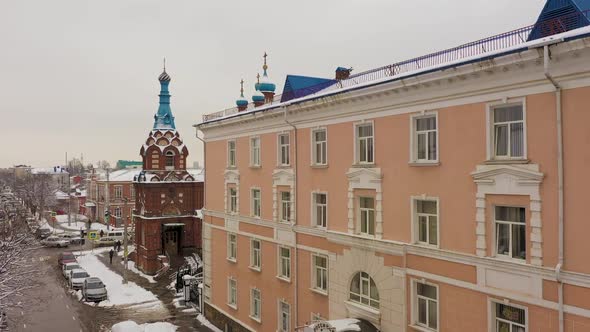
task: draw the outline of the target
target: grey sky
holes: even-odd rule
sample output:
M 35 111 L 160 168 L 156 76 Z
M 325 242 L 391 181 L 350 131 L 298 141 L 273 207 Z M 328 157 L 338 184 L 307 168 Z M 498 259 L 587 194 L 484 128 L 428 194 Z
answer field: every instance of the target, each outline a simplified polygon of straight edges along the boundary
M 0 82 L 0 110 L 4 148 L 0 158 L 0 168 L 22 163 L 38 166 L 50 166 L 63 162 L 65 152 L 79 157 L 82 152 L 86 161 L 129 159 L 139 160 L 139 149 L 153 123 L 153 116 L 157 109 L 159 86 L 157 78 L 162 68 L 162 57 L 166 55 L 168 72 L 171 76 L 172 107 L 178 129 L 189 147 L 190 161 L 202 160 L 202 147 L 194 136 L 193 124 L 201 121 L 201 115 L 233 106 L 239 94 L 239 82 L 242 77 L 246 82 L 246 98 L 251 98 L 256 73 L 261 71 L 263 52 L 269 52 L 269 75 L 281 92 L 286 73 L 332 78 L 336 66 L 353 66 L 356 72 L 384 65 L 532 24 L 543 6 L 545 0 L 325 0 L 271 1 L 267 0 L 231 1 L 174 0 L 166 1 L 144 0 L 19 0 L 0 2 L 0 62 L 4 77 Z

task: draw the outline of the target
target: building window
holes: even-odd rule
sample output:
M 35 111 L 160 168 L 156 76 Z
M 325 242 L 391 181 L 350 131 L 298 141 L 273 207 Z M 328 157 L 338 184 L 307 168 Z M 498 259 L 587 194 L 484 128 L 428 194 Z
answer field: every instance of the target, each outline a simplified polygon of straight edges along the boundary
M 525 157 L 525 128 L 523 104 L 515 104 L 517 105 L 498 106 L 494 107 L 491 112 L 492 123 L 493 147 L 493 157 L 499 159 L 511 159 L 509 158 L 519 159 Z
M 227 238 L 227 259 L 235 262 L 237 259 L 237 236 L 236 234 L 228 233 Z
M 312 149 L 313 157 L 312 159 L 313 165 L 327 165 L 327 134 L 326 129 L 320 129 L 312 131 L 312 145 L 313 143 Z
M 141 242 L 144 247 L 145 245 L 145 235 L 146 229 L 145 231 L 146 226 L 144 225 L 142 225 L 141 228 Z
M 278 331 L 281 332 L 290 332 L 290 305 L 287 303 L 281 300 L 280 302 L 279 300 L 279 322 Z
M 253 166 L 260 166 L 261 162 L 260 161 L 260 138 L 258 137 L 252 137 L 250 141 L 250 147 L 251 151 L 250 160 L 250 165 Z
M 284 222 L 290 222 L 291 218 L 290 219 L 291 213 L 291 197 L 290 192 L 281 192 L 281 221 Z
M 260 217 L 261 215 L 261 194 L 260 189 L 252 189 L 251 192 L 251 200 L 252 198 L 251 207 L 251 211 L 253 216 L 256 217 Z
M 131 200 L 134 200 L 135 198 L 135 189 L 133 185 L 131 185 L 130 188 Z
M 428 115 L 430 116 L 417 117 L 413 118 L 413 128 L 414 132 L 413 139 L 413 160 L 419 162 L 430 162 L 438 160 L 438 150 L 437 119 L 436 115 Z
M 171 151 L 167 151 L 165 157 L 166 157 L 165 162 L 166 169 L 167 168 L 174 167 L 174 153 Z
M 119 207 L 115 207 L 114 210 L 114 214 L 117 219 L 121 218 L 122 212 L 121 208 Z
M 320 255 L 312 255 L 313 265 L 312 269 L 313 273 L 312 277 L 313 283 L 313 288 L 322 292 L 327 292 L 328 274 L 328 261 L 326 256 Z
M 228 278 L 228 293 L 227 304 L 232 307 L 235 308 L 237 307 L 237 281 L 232 278 Z
M 228 154 L 227 159 L 227 163 L 228 167 L 235 167 L 236 165 L 236 142 L 235 140 L 231 140 L 227 142 L 227 152 Z
M 358 272 L 353 278 L 350 286 L 350 290 L 349 299 L 354 302 L 358 303 L 378 309 L 379 309 L 379 294 L 375 283 L 371 277 L 367 273 L 363 272 Z
M 373 123 L 365 123 L 356 125 L 356 162 L 360 164 L 372 164 L 374 161 L 374 142 Z
M 278 136 L 279 151 L 279 166 L 289 166 L 290 164 L 290 143 L 289 134 L 282 134 Z
M 157 151 L 153 151 L 152 154 L 152 169 L 159 169 L 159 165 L 160 157 L 159 153 Z
M 374 198 L 370 197 L 359 197 L 360 222 L 360 234 L 365 235 L 375 235 L 375 217 L 374 202 Z
M 414 201 L 415 215 L 414 219 L 416 223 L 415 227 L 417 235 L 416 242 L 429 245 L 438 245 L 438 216 L 437 201 L 433 200 L 425 200 L 419 199 Z
M 517 207 L 495 206 L 496 242 L 497 255 L 518 259 L 526 259 L 526 212 L 525 208 Z
M 501 303 L 492 302 L 493 329 L 493 331 L 498 332 L 525 332 L 527 328 L 527 317 L 526 309 L 513 306 Z
M 250 313 L 250 317 L 258 321 L 260 321 L 261 317 L 261 293 L 259 289 L 253 288 L 251 290 L 251 298 Z
M 237 189 L 233 187 L 230 187 L 229 190 L 229 211 L 232 213 L 236 213 L 237 211 Z
M 414 324 L 428 329 L 434 331 L 438 331 L 438 289 L 436 286 L 419 282 L 415 282 L 414 287 L 415 294 L 413 299 L 415 316 L 414 317 Z
M 261 266 L 261 242 L 260 240 L 252 239 L 251 242 L 250 263 L 250 267 L 257 270 L 260 270 Z
M 290 279 L 291 265 L 290 266 L 291 258 L 291 252 L 290 248 L 283 247 L 279 247 L 279 277 L 285 279 Z
M 327 194 L 323 193 L 312 193 L 313 209 L 313 225 L 317 227 L 323 228 L 327 228 Z
M 114 187 L 114 195 L 116 199 L 118 199 L 122 198 L 122 195 L 123 189 L 121 185 L 117 185 L 115 186 Z

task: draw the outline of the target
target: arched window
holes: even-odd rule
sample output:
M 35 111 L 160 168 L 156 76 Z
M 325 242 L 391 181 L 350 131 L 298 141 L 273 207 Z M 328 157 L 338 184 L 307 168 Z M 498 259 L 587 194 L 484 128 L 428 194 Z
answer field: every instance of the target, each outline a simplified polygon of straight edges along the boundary
M 350 287 L 350 300 L 364 305 L 370 306 L 374 308 L 379 309 L 379 294 L 375 283 L 371 277 L 367 273 L 363 272 L 358 272 L 353 278 Z
M 174 167 L 174 153 L 171 151 L 167 151 L 165 157 L 166 155 L 166 167 Z

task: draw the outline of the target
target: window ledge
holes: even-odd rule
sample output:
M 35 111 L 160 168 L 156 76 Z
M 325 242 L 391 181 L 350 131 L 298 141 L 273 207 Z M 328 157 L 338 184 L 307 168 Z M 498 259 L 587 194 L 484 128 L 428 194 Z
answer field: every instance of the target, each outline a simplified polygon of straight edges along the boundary
M 526 259 L 512 258 L 508 256 L 502 255 L 496 255 L 491 257 L 493 258 L 501 261 L 510 262 L 522 265 L 529 265 Z
M 237 259 L 233 258 L 228 258 L 230 257 L 226 258 L 227 260 L 228 261 L 235 264 L 236 262 L 237 264 Z
M 226 169 L 229 170 L 235 170 L 238 168 L 235 166 L 227 166 Z
M 322 289 L 313 288 L 309 288 L 309 290 L 317 294 L 324 296 L 328 296 L 328 295 L 327 291 L 321 290 Z
M 350 166 L 353 168 L 372 168 L 376 167 L 376 164 L 374 163 L 354 163 Z
M 249 268 L 253 271 L 257 272 L 261 272 L 261 268 L 259 267 L 249 266 Z
M 287 169 L 291 168 L 291 165 L 277 165 L 277 169 Z
M 485 161 L 484 164 L 493 165 L 512 164 L 527 164 L 531 163 L 529 159 L 491 159 Z
M 423 242 L 416 241 L 414 244 L 415 245 L 421 247 L 433 249 L 440 249 L 440 247 L 439 245 L 435 245 Z
M 289 278 L 288 278 L 282 276 L 278 276 L 277 274 L 276 278 L 284 282 L 291 283 L 291 279 Z
M 328 168 L 328 164 L 311 164 L 310 167 L 314 169 L 324 169 Z
M 429 167 L 440 166 L 440 162 L 438 161 L 412 161 L 408 162 L 408 165 L 414 167 Z
M 261 319 L 259 318 L 257 318 L 251 315 L 249 315 L 249 318 L 258 323 L 261 324 Z
M 262 168 L 261 165 L 249 165 L 249 168 L 254 169 L 260 169 Z
M 237 310 L 237 305 L 232 304 L 228 303 L 226 303 L 228 307 L 233 308 L 231 309 Z
M 423 326 L 412 324 L 409 325 L 409 327 L 415 330 L 423 332 L 434 332 L 439 331 L 436 329 L 431 329 Z

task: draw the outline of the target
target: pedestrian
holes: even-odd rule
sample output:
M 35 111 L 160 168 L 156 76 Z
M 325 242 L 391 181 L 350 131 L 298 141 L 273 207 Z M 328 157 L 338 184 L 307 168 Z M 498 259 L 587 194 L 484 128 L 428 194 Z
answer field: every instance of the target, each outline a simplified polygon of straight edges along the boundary
M 101 228 L 100 233 L 100 234 L 101 239 L 104 235 L 104 232 Z
M 119 239 L 117 242 L 117 252 L 120 252 L 121 248 L 121 242 Z
M 114 254 L 114 250 L 112 248 L 109 253 L 110 261 L 111 266 L 112 264 Z
M 84 232 L 81 226 L 80 231 L 80 236 L 83 240 L 84 236 Z

